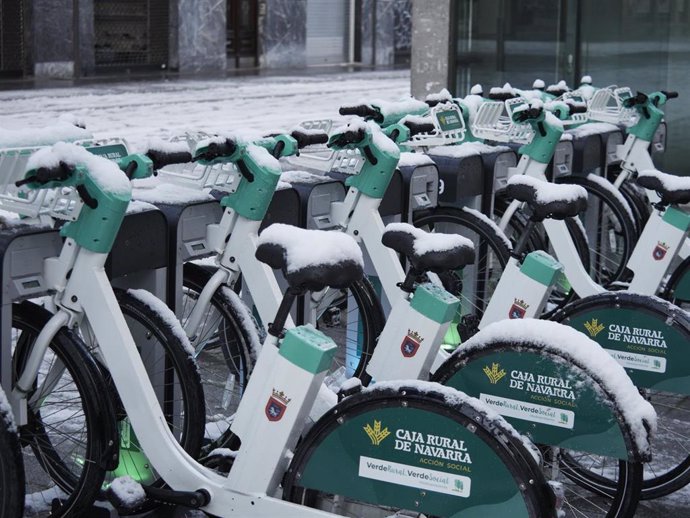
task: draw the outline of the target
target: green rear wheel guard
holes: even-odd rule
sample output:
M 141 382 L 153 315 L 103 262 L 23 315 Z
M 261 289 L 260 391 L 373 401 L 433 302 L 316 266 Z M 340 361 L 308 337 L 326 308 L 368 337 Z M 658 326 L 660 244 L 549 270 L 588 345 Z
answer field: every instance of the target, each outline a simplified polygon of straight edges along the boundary
M 397 387 L 375 388 L 347 398 L 320 419 L 300 444 L 285 478 L 284 498 L 315 505 L 316 492 L 341 495 L 350 500 L 378 506 L 391 506 L 440 517 L 515 517 L 553 516 L 553 503 L 543 478 L 535 480 L 539 470 L 522 443 L 505 430 L 501 424 L 478 412 L 459 398 L 453 403 L 446 402 L 441 394 L 403 386 Z

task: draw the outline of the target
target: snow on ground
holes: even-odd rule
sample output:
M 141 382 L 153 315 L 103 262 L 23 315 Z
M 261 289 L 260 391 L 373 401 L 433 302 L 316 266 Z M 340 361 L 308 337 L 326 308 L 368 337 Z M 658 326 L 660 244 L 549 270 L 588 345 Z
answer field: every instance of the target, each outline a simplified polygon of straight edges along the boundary
M 410 94 L 409 70 L 320 75 L 304 77 L 243 77 L 207 80 L 191 80 L 153 81 L 108 85 L 104 84 L 64 88 L 6 91 L 0 92 L 0 127 L 7 130 L 44 127 L 56 123 L 60 114 L 73 113 L 97 138 L 120 136 L 135 142 L 143 142 L 152 137 L 166 137 L 190 130 L 203 130 L 211 132 L 234 130 L 255 130 L 258 134 L 290 129 L 304 119 L 339 118 L 338 109 L 340 105 L 375 99 L 397 99 Z

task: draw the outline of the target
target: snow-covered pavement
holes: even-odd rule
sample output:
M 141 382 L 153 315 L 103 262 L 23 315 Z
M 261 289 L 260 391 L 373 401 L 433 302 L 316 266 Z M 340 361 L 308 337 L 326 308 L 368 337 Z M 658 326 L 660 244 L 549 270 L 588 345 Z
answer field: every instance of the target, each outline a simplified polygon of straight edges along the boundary
M 83 120 L 96 137 L 125 137 L 134 144 L 150 137 L 165 137 L 191 130 L 218 132 L 241 130 L 263 133 L 289 129 L 304 119 L 337 118 L 339 105 L 372 98 L 395 99 L 410 93 L 409 71 L 387 71 L 321 75 L 302 77 L 251 76 L 214 80 L 191 80 L 157 81 L 47 89 L 6 91 L 0 92 L 0 128 L 9 130 L 41 127 L 53 124 L 61 114 L 71 113 Z

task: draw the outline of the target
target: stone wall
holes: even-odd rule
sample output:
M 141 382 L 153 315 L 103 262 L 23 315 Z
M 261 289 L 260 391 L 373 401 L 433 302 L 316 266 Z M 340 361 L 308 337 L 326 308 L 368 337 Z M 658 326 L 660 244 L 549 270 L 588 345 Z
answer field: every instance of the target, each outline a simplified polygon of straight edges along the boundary
M 427 0 L 413 2 L 412 15 L 411 92 L 414 97 L 423 98 L 428 94 L 450 86 L 451 79 L 449 73 L 450 55 L 450 30 L 451 0 Z
M 179 27 L 177 35 L 177 56 L 180 73 L 224 73 L 227 65 L 226 48 L 226 25 L 227 7 L 226 0 L 179 0 L 178 9 L 178 17 Z
M 298 67 L 306 66 L 306 32 L 307 0 L 261 0 L 259 10 L 259 44 L 260 66 L 268 68 L 275 68 Z

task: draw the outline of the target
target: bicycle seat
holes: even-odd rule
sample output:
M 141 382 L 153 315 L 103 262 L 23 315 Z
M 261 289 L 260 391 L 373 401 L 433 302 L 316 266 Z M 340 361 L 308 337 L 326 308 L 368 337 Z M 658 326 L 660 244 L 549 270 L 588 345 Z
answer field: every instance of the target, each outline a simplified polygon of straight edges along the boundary
M 669 174 L 653 169 L 650 169 L 639 172 L 637 182 L 642 187 L 655 191 L 660 195 L 662 204 L 682 204 L 690 202 L 690 177 L 682 177 Z
M 526 203 L 533 209 L 533 220 L 540 221 L 549 218 L 560 220 L 576 216 L 587 208 L 587 191 L 582 187 L 577 185 L 559 184 L 554 184 L 528 176 L 518 175 L 509 179 L 507 186 L 507 196 Z
M 352 237 L 339 231 L 306 230 L 286 224 L 273 224 L 262 231 L 258 241 L 258 245 L 255 255 L 258 260 L 274 268 L 282 271 L 290 287 L 296 289 L 314 291 L 320 291 L 326 287 L 345 288 L 363 277 L 363 259 L 361 249 Z
M 406 223 L 392 223 L 387 225 L 382 237 L 382 243 L 386 246 L 405 256 L 416 270 L 420 272 L 427 272 L 442 273 L 447 271 L 461 268 L 474 262 L 475 256 L 473 243 L 468 239 L 455 234 L 429 233 Z

